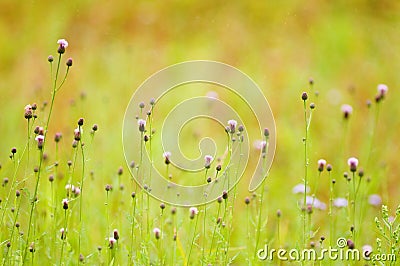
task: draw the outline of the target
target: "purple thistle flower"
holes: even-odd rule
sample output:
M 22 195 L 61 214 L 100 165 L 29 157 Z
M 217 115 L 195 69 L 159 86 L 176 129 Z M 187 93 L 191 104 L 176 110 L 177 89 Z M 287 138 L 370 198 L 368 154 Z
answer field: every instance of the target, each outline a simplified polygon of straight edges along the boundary
M 213 159 L 214 158 L 210 155 L 206 155 L 204 158 L 205 162 L 205 168 L 208 169 L 210 168 L 211 163 Z
M 38 148 L 41 149 L 43 148 L 44 140 L 44 136 L 42 135 L 38 135 L 35 139 L 37 142 Z
M 345 104 L 341 106 L 341 109 L 345 119 L 350 118 L 348 117 L 352 114 L 353 110 L 352 106 L 348 105 L 349 104 Z
M 343 198 L 336 198 L 335 200 L 334 198 L 333 205 L 338 208 L 346 207 L 348 206 L 348 202 L 347 199 Z
M 158 240 L 159 239 L 161 234 L 161 230 L 158 228 L 154 228 L 153 231 L 154 234 L 156 239 Z
M 140 132 L 144 132 L 145 131 L 146 121 L 142 119 L 139 119 L 138 122 L 139 130 Z
M 64 39 L 59 39 L 57 42 L 58 45 L 59 43 L 58 53 L 62 54 L 66 51 L 65 50 L 68 46 L 68 42 Z
M 321 159 L 319 160 L 318 161 L 318 171 L 322 172 L 324 170 L 324 166 L 325 167 L 327 162 L 325 161 L 327 160 Z
M 382 200 L 380 196 L 377 194 L 373 194 L 369 196 L 368 201 L 370 205 L 375 206 L 380 206 L 382 204 Z
M 232 134 L 235 133 L 236 130 L 237 122 L 236 120 L 228 120 L 228 124 L 229 128 L 230 131 L 228 131 Z
M 382 97 L 380 98 L 382 98 L 386 95 L 388 90 L 388 86 L 384 84 L 379 84 L 377 87 L 378 94 Z
M 166 165 L 170 164 L 170 160 L 171 152 L 167 152 L 169 151 L 165 152 L 164 151 L 163 156 L 165 160 L 165 164 L 168 164 Z
M 348 159 L 348 164 L 350 168 L 350 171 L 353 172 L 357 171 L 358 161 L 358 159 L 354 157 L 352 157 Z
M 191 207 L 189 210 L 190 215 L 190 219 L 193 219 L 194 218 L 197 213 L 198 215 L 198 209 L 195 207 Z

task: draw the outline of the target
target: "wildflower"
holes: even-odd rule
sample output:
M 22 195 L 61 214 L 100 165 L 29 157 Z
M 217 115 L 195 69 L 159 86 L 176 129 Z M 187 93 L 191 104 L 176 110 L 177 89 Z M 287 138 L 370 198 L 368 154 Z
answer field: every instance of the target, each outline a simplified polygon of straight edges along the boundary
M 29 103 L 28 105 L 26 105 L 24 109 L 25 109 L 24 117 L 27 119 L 31 119 L 33 115 L 33 112 L 32 107 Z
M 109 240 L 109 248 L 112 249 L 116 243 L 118 241 L 112 237 L 110 237 Z
M 354 157 L 352 157 L 348 159 L 348 164 L 350 168 L 351 173 L 352 172 L 355 172 L 357 169 L 358 163 L 358 159 Z
M 140 132 L 144 132 L 145 131 L 146 121 L 142 119 L 139 119 L 138 122 L 139 130 Z
M 61 236 L 61 240 L 64 240 L 66 237 L 66 230 L 63 228 L 61 228 L 60 231 Z
M 228 120 L 228 124 L 229 128 L 231 134 L 235 133 L 236 130 L 237 122 L 236 120 Z
M 67 67 L 71 67 L 73 62 L 72 58 L 68 58 L 66 62 Z
M 352 113 L 353 109 L 350 105 L 346 104 L 345 104 L 341 106 L 341 109 L 345 119 L 349 119 L 348 118 Z
M 362 253 L 364 258 L 366 258 L 370 257 L 370 254 L 371 256 L 373 249 L 372 250 L 372 246 L 369 245 L 366 245 L 362 246 Z
M 309 186 L 305 187 L 304 184 L 299 184 L 295 186 L 295 188 L 294 186 L 292 190 L 293 194 L 297 194 L 302 193 L 302 194 L 307 193 L 310 191 L 310 187 Z
M 333 204 L 334 206 L 339 208 L 343 207 L 347 207 L 348 205 L 348 201 L 344 198 L 337 198 L 333 200 Z
M 65 50 L 68 46 L 68 42 L 64 39 L 60 39 L 56 42 L 59 44 L 58 53 L 61 54 L 65 53 Z
M 250 202 L 250 199 L 251 198 L 247 197 L 245 199 L 245 203 L 247 206 Z
M 326 204 L 322 202 L 316 198 L 311 196 L 307 196 L 306 199 L 306 206 L 309 207 L 313 207 L 317 209 L 324 210 L 326 209 Z M 300 203 L 303 204 L 303 200 L 301 200 Z
M 76 141 L 80 141 L 81 137 L 82 129 L 79 127 L 75 129 L 74 132 L 74 138 Z
M 44 136 L 42 135 L 38 135 L 35 139 L 37 142 L 38 148 L 41 149 L 43 148 L 44 140 Z
M 303 92 L 301 97 L 303 101 L 306 101 L 308 98 L 308 94 L 305 92 Z
M 322 159 L 318 160 L 318 171 L 321 172 L 323 171 L 326 164 L 326 160 Z
M 373 194 L 369 196 L 368 201 L 370 205 L 375 206 L 380 206 L 382 204 L 382 200 L 380 196 L 376 194 Z
M 270 133 L 268 128 L 264 128 L 264 135 L 265 137 L 269 137 L 269 135 Z
M 213 159 L 214 158 L 210 155 L 206 155 L 204 158 L 205 162 L 205 168 L 208 169 L 210 168 L 211 163 Z
M 164 151 L 163 156 L 165 160 L 165 164 L 168 164 L 166 165 L 170 164 L 170 160 L 171 152 L 167 152 L 169 151 L 165 152 Z
M 68 209 L 68 198 L 67 200 L 66 198 L 62 200 L 63 209 L 66 210 Z
M 62 136 L 63 135 L 59 132 L 56 132 L 58 133 L 55 133 L 54 141 L 57 142 L 59 142 L 61 140 Z
M 153 231 L 154 234 L 156 239 L 158 240 L 159 239 L 161 234 L 161 230 L 158 228 L 154 228 Z
M 379 84 L 377 87 L 378 93 L 381 99 L 383 99 L 386 94 L 388 90 L 388 86 L 384 84 Z
M 114 229 L 113 232 L 113 238 L 116 240 L 120 239 L 119 238 L 119 233 L 117 229 Z
M 195 207 L 191 207 L 189 210 L 190 215 L 190 219 L 193 219 L 194 218 L 197 213 L 198 215 L 198 209 Z

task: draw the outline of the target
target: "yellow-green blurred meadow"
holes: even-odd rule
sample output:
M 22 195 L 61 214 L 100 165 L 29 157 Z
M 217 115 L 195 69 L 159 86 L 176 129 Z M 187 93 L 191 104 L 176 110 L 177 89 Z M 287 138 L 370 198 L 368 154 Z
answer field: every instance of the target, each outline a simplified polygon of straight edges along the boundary
M 308 119 L 309 103 L 315 103 L 308 134 L 308 184 L 317 198 L 329 205 L 330 197 L 330 178 L 335 179 L 334 198 L 352 198 L 353 184 L 342 176 L 345 171 L 349 172 L 347 161 L 349 157 L 356 157 L 365 173 L 360 180 L 360 192 L 357 196 L 356 241 L 351 232 L 351 206 L 333 210 L 334 222 L 329 217 L 329 210 L 315 210 L 306 216 L 310 230 L 316 233 L 306 244 L 319 249 L 332 243 L 339 237 L 354 240 L 357 249 L 370 244 L 377 253 L 376 237 L 382 238 L 382 253 L 399 252 L 399 246 L 381 236 L 374 219 L 381 216 L 381 206 L 371 206 L 368 201 L 370 195 L 378 194 L 393 216 L 400 202 L 398 153 L 399 147 L 400 55 L 398 51 L 400 23 L 400 3 L 396 1 L 100 1 L 19 1 L 1 0 L 0 5 L 0 131 L 0 180 L 1 216 L 0 257 L 3 265 L 37 264 L 52 265 L 85 263 L 89 265 L 225 265 L 255 265 L 284 263 L 276 260 L 260 261 L 253 254 L 266 243 L 271 247 L 302 248 L 304 243 L 301 204 L 304 196 L 291 193 L 293 186 L 304 182 L 304 143 L 305 125 L 302 92 L 308 92 L 309 98 L 306 103 Z M 225 215 L 219 212 L 218 203 L 211 203 L 204 223 L 204 207 L 200 205 L 197 232 L 187 209 L 178 207 L 176 216 L 171 215 L 172 205 L 160 211 L 160 202 L 146 197 L 133 181 L 123 152 L 122 137 L 122 123 L 130 98 L 143 81 L 160 69 L 188 60 L 214 60 L 234 66 L 244 72 L 258 84 L 270 104 L 275 119 L 277 141 L 274 161 L 264 185 L 263 202 L 260 202 L 261 187 L 254 193 L 247 191 L 248 176 L 243 176 L 234 197 L 230 191 Z M 53 76 L 56 67 L 58 40 L 63 38 L 69 43 L 61 62 L 60 77 L 65 74 L 65 60 L 71 56 L 73 62 L 64 85 L 56 94 L 44 152 L 48 156 L 41 166 L 37 203 L 34 209 L 30 240 L 26 242 L 32 197 L 38 175 L 33 171 L 40 161 L 35 136 L 30 138 L 29 162 L 27 148 L 27 121 L 24 117 L 24 106 L 34 103 L 38 105 L 36 125 L 44 125 L 51 101 L 52 81 L 47 56 L 54 55 Z M 59 229 L 65 226 L 61 200 L 66 197 L 65 185 L 70 181 L 77 186 L 81 186 L 82 170 L 85 181 L 80 209 L 79 197 L 70 203 L 67 239 L 61 239 Z M 71 146 L 77 121 L 81 116 L 84 120 L 85 159 L 82 159 L 80 147 L 74 150 Z M 389 90 L 384 99 L 376 104 L 377 84 L 386 84 Z M 319 175 L 317 161 L 322 158 L 332 165 L 331 177 L 325 170 Z M 120 235 L 117 247 L 110 249 L 109 240 L 115 227 Z M 343 119 L 342 104 L 350 104 L 354 110 L 348 119 Z M 186 136 L 181 142 L 189 154 L 193 140 Z M 215 221 L 222 216 L 230 237 L 228 243 L 223 227 Z M 162 239 L 154 239 L 153 228 L 162 226 Z M 57 150 L 53 139 L 56 132 L 63 134 Z M 98 130 L 92 138 L 90 131 L 93 124 L 98 124 Z M 9 158 L 13 146 L 17 149 L 14 159 Z M 35 242 L 35 252 L 28 252 L 30 243 Z M 47 179 L 57 171 L 53 185 Z M 113 190 L 106 194 L 106 184 L 112 184 Z M 21 199 L 13 197 L 17 189 L 21 191 Z M 399 221 L 387 225 L 394 231 Z M 177 241 L 173 240 L 173 228 L 177 229 Z M 330 239 L 330 226 L 334 226 L 334 236 Z M 252 200 L 248 206 L 244 203 L 246 196 Z M 73 160 L 73 171 L 66 163 Z M 131 196 L 133 190 L 138 195 L 133 201 Z M 79 221 L 79 211 L 83 214 L 83 223 Z M 190 243 L 194 243 L 189 262 Z M 262 221 L 258 229 L 260 209 Z M 20 226 L 14 229 L 16 219 Z M 121 166 L 124 173 L 117 174 Z M 48 107 L 41 110 L 45 101 Z M 79 252 L 84 258 L 79 262 Z M 321 237 L 327 238 L 321 245 Z M 151 210 L 145 211 L 147 203 Z M 387 247 L 392 243 L 396 249 Z

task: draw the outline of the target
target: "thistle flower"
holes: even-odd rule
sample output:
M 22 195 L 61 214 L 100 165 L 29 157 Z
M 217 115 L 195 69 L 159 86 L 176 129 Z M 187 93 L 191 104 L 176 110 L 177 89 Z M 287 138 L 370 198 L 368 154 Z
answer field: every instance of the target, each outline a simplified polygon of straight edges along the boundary
M 354 157 L 352 157 L 348 159 L 348 164 L 350 168 L 350 171 L 353 172 L 357 171 L 358 161 L 358 159 Z
M 24 117 L 27 119 L 31 119 L 33 115 L 33 113 L 32 106 L 29 104 L 25 106 L 24 111 L 25 109 Z
M 348 206 L 348 202 L 347 199 L 343 198 L 337 198 L 333 200 L 333 206 L 337 207 L 338 208 L 346 207 Z
M 153 231 L 154 234 L 156 239 L 158 240 L 159 239 L 161 234 L 161 230 L 158 228 L 154 228 Z
M 65 53 L 65 50 L 68 46 L 68 42 L 64 39 L 60 39 L 56 42 L 59 44 L 58 53 L 61 54 Z
M 346 104 L 345 104 L 341 106 L 341 110 L 343 114 L 345 119 L 348 119 L 351 114 L 352 114 L 353 110 L 353 109 L 350 105 Z
M 112 237 L 110 237 L 109 240 L 109 248 L 112 249 L 116 243 L 118 241 Z
M 69 205 L 68 198 L 67 200 L 66 198 L 62 200 L 63 209 L 66 210 L 68 209 L 68 203 Z
M 80 141 L 81 137 L 82 129 L 79 127 L 75 129 L 74 132 L 74 138 L 76 141 Z
M 42 135 L 38 135 L 35 139 L 37 142 L 38 148 L 41 149 L 43 148 L 44 140 L 44 136 Z
M 205 165 L 204 165 L 206 169 L 209 169 L 211 165 L 211 163 L 213 159 L 214 158 L 210 155 L 206 155 L 204 158 L 205 162 Z
M 198 215 L 198 209 L 195 207 L 191 207 L 189 210 L 190 215 L 190 219 L 193 219 L 194 218 L 197 213 Z
M 119 238 L 119 233 L 117 229 L 114 229 L 113 232 L 113 238 L 116 240 L 120 239 Z
M 373 194 L 369 196 L 368 201 L 370 205 L 375 206 L 380 206 L 382 204 L 382 200 L 380 196 L 376 194 Z
M 139 130 L 140 132 L 144 132 L 145 131 L 146 121 L 142 119 L 139 119 L 138 122 Z
M 378 93 L 381 98 L 385 98 L 383 97 L 387 94 L 388 88 L 388 86 L 384 84 L 379 84 L 377 87 L 377 89 Z
M 295 188 L 294 186 L 292 190 L 293 194 L 297 194 L 302 193 L 302 194 L 307 193 L 310 191 L 310 187 L 309 186 L 305 187 L 304 184 L 299 184 L 295 186 Z
M 235 133 L 237 124 L 237 121 L 235 120 L 228 120 L 228 123 L 227 121 L 229 128 L 230 131 L 228 131 L 232 134 Z
M 171 152 L 167 151 L 168 152 L 164 152 L 163 155 L 163 156 L 165 160 L 165 164 L 168 164 L 166 165 L 170 164 L 170 160 Z
M 318 161 L 318 171 L 321 172 L 323 171 L 325 166 L 326 166 L 326 160 L 322 159 L 321 159 L 319 160 Z

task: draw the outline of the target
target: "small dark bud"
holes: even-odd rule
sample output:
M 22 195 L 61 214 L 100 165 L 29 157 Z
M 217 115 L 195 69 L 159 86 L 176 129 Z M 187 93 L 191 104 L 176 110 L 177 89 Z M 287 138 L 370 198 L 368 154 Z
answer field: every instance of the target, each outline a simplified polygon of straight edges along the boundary
M 265 128 L 264 131 L 264 135 L 265 137 L 269 137 L 269 135 L 270 133 L 268 128 Z
M 69 67 L 71 67 L 73 62 L 72 58 L 68 58 L 66 62 L 66 65 Z
M 353 241 L 349 239 L 347 241 L 347 245 L 349 249 L 354 249 L 355 247 L 355 245 Z
M 223 191 L 222 196 L 222 197 L 225 201 L 228 197 L 228 193 L 225 191 Z
M 81 117 L 78 121 L 78 125 L 81 126 L 83 126 L 84 122 L 84 119 L 82 118 Z

